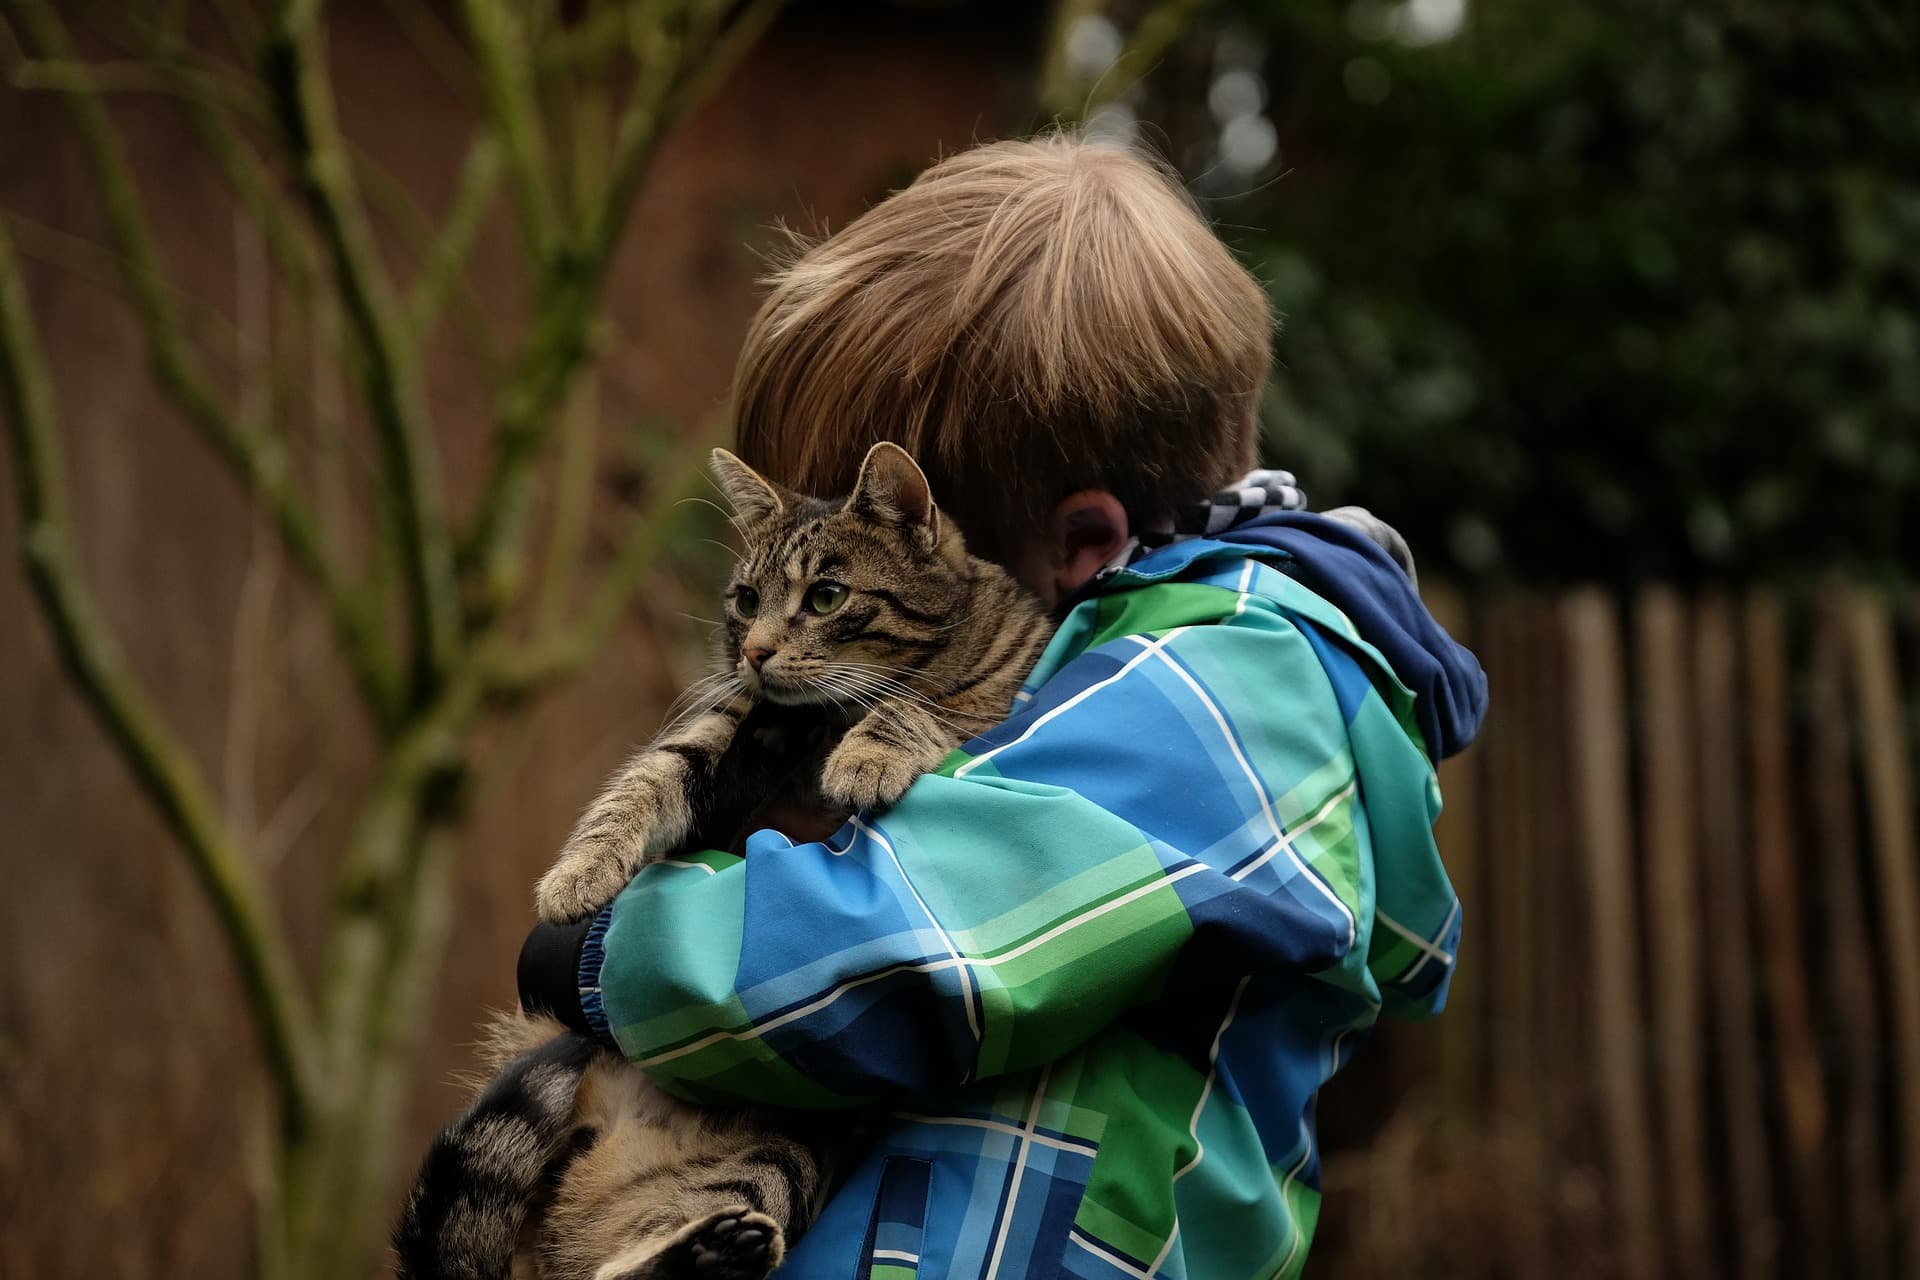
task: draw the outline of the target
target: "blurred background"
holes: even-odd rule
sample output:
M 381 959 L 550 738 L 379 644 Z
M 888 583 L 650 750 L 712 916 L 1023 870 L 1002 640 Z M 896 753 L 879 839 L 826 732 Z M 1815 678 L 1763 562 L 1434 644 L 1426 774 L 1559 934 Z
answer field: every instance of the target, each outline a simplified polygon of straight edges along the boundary
M 382 1235 L 423 1142 L 456 1109 L 483 1010 L 506 1004 L 533 883 L 591 789 L 697 672 L 720 557 L 698 477 L 776 224 L 831 231 L 947 151 L 1063 121 L 1165 153 L 1283 314 L 1266 449 L 1324 506 L 1360 501 L 1408 533 L 1434 610 L 1483 656 L 1495 701 L 1481 744 L 1445 768 L 1444 842 L 1469 922 L 1452 1007 L 1433 1024 L 1386 1028 L 1322 1099 L 1328 1196 L 1308 1274 L 1334 1276 L 1920 1276 L 1920 929 L 1914 741 L 1920 730 L 1920 7 L 1908 0 L 1061 0 L 748 0 L 0 2 L 0 413 L 7 425 L 0 590 L 0 1276 L 384 1275 Z

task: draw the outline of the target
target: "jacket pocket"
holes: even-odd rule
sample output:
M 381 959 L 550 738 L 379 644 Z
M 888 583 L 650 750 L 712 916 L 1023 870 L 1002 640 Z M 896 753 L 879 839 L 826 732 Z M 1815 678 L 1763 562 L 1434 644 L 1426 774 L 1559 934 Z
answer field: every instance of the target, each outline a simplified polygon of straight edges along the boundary
M 892 1156 L 885 1159 L 855 1280 L 914 1280 L 920 1273 L 932 1170 L 931 1160 L 914 1157 Z
M 1096 1148 L 1093 1142 L 1002 1119 L 955 1115 L 909 1117 L 890 1133 L 872 1206 L 867 1237 L 854 1280 L 910 1280 L 922 1276 L 944 1280 L 1047 1280 L 1060 1274 L 1073 1223 L 1085 1194 Z

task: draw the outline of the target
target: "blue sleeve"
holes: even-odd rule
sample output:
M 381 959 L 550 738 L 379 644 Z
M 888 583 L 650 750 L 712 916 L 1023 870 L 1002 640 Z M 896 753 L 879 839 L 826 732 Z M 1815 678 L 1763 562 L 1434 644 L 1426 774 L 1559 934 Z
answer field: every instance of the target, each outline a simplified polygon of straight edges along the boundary
M 589 1007 L 622 1051 L 673 1090 L 695 1098 L 834 1107 L 892 1093 L 922 1093 L 1055 1060 L 1163 985 L 1177 958 L 1183 972 L 1338 971 L 1363 988 L 1370 982 L 1356 937 L 1371 914 L 1364 831 L 1346 715 L 1310 639 L 1278 611 L 1254 606 L 1228 625 L 1186 627 L 1105 642 L 1062 667 L 1012 720 L 958 752 L 887 813 L 855 819 L 833 843 L 791 845 L 775 831 L 755 834 L 744 860 L 713 852 L 649 866 L 603 915 L 582 974 Z

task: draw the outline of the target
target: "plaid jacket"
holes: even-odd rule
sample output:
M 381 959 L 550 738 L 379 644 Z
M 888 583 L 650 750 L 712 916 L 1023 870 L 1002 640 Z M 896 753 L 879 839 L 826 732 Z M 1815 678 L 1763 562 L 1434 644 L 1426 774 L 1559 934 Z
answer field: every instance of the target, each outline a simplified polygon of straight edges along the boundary
M 592 926 L 579 971 L 588 1021 L 667 1087 L 692 1099 L 832 1108 L 879 1103 L 887 1120 L 782 1270 L 796 1280 L 905 1280 L 909 1277 L 1267 1277 L 1299 1274 L 1319 1211 L 1315 1092 L 1349 1057 L 1383 1009 L 1416 1017 L 1439 1010 L 1451 971 L 1461 915 L 1431 836 L 1441 800 L 1412 694 L 1341 610 L 1303 586 L 1287 553 L 1201 538 L 1165 548 L 1101 580 L 1098 594 L 1071 610 L 1003 725 L 967 744 L 888 812 L 855 818 L 832 843 L 794 846 L 775 831 L 755 834 L 743 859 L 711 852 L 650 866 Z

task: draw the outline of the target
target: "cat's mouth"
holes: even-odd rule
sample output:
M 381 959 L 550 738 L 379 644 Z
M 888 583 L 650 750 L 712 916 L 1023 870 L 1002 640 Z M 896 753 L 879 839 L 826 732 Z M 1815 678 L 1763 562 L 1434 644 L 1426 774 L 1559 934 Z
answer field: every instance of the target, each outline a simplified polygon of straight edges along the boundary
M 778 685 L 762 681 L 761 696 L 766 700 L 782 706 L 802 706 L 821 707 L 844 711 L 849 709 L 848 700 L 830 690 L 813 684 Z
M 749 690 L 759 697 L 778 705 L 825 707 L 844 711 L 850 709 L 849 701 L 843 694 L 816 680 L 790 674 L 743 669 L 742 677 Z
M 787 683 L 767 680 L 763 678 L 760 682 L 760 693 L 766 700 L 782 705 L 796 706 L 803 705 L 820 705 L 836 701 L 828 691 L 806 683 Z

